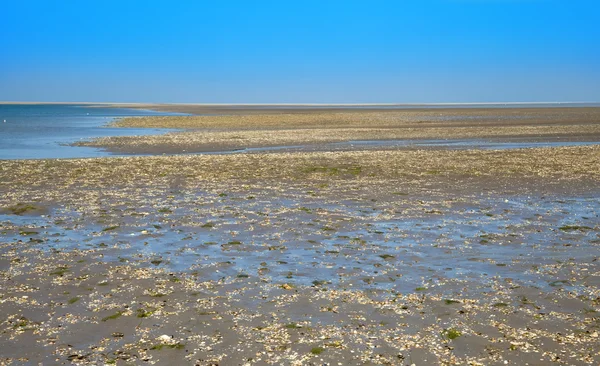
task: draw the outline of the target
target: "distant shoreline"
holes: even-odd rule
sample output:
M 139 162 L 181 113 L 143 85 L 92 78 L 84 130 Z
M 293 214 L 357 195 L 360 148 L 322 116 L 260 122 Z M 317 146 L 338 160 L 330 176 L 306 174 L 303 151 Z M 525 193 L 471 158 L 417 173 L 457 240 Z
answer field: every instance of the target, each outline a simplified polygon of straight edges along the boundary
M 600 104 L 600 102 L 595 101 L 591 101 L 539 102 L 456 102 L 430 103 L 159 103 L 129 102 L 86 102 L 82 101 L 58 102 L 30 101 L 0 101 L 0 105 L 90 105 L 113 106 L 198 106 L 209 107 L 214 106 L 225 107 L 229 106 L 234 107 L 243 107 L 247 106 L 254 107 L 284 107 L 288 106 L 295 107 L 390 107 L 436 106 L 479 106 L 496 105 L 500 106 L 509 105 L 577 105 Z
M 356 112 L 380 112 L 417 110 L 426 111 L 434 110 L 438 111 L 464 109 L 476 110 L 499 109 L 506 109 L 525 110 L 555 108 L 600 108 L 600 103 L 572 102 L 524 102 L 502 103 L 498 102 L 488 103 L 449 103 L 393 104 L 380 103 L 364 104 L 252 104 L 213 104 L 191 103 L 113 103 L 79 102 L 0 102 L 0 105 L 75 105 L 92 108 L 119 108 L 153 110 L 153 111 L 181 113 L 197 115 L 241 115 L 264 114 L 302 114 L 325 113 Z
M 99 148 L 121 154 L 150 154 L 154 155 L 234 151 L 248 149 L 276 148 L 297 151 L 338 149 L 343 147 L 334 144 L 347 144 L 345 149 L 356 150 L 372 149 L 369 144 L 353 143 L 359 141 L 369 141 L 378 149 L 394 148 L 374 141 L 409 141 L 422 140 L 499 139 L 503 141 L 526 138 L 538 143 L 562 141 L 600 141 L 599 108 L 499 108 L 434 108 L 388 109 L 362 108 L 358 109 L 326 108 L 271 108 L 229 107 L 165 106 L 157 109 L 172 112 L 187 112 L 193 116 L 181 116 L 122 118 L 112 123 L 111 127 L 146 128 L 166 128 L 181 131 L 154 136 L 104 138 L 81 142 L 77 145 Z
M 599 276 L 600 270 L 600 108 L 522 107 L 421 108 L 276 107 L 169 105 L 170 109 L 191 110 L 203 115 L 120 118 L 109 126 L 179 129 L 162 135 L 101 138 L 79 144 L 128 157 L 0 160 L 0 276 L 3 286 L 0 304 L 2 364 L 20 363 L 104 364 L 153 362 L 157 364 L 241 364 L 246 362 L 266 364 L 409 364 L 464 364 L 531 363 L 600 364 L 599 336 L 595 313 L 600 304 Z M 5 107 L 0 110 L 69 110 L 80 116 L 103 111 L 83 104 L 71 107 Z M 168 108 L 164 105 L 142 105 L 138 108 Z

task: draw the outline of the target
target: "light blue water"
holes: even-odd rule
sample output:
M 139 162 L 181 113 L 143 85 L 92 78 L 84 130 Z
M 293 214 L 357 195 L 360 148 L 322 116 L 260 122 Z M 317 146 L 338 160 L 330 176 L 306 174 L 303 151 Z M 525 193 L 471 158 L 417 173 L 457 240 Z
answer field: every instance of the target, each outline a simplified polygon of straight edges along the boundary
M 168 130 L 160 129 L 112 128 L 105 126 L 115 118 L 129 116 L 166 115 L 173 115 L 178 113 L 165 113 L 146 110 L 115 108 L 88 107 L 76 105 L 26 105 L 8 104 L 0 106 L 0 159 L 31 159 L 54 158 L 73 158 L 107 156 L 111 153 L 89 147 L 75 147 L 69 145 L 80 140 L 108 136 L 145 135 L 163 133 Z

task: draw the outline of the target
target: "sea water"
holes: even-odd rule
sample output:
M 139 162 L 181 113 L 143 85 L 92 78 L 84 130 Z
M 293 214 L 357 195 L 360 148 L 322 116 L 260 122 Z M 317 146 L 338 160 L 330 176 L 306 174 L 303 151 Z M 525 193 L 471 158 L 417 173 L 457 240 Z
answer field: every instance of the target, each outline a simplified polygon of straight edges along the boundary
M 28 105 L 24 104 L 0 104 L 0 159 L 34 159 L 57 158 L 78 158 L 108 156 L 112 154 L 99 148 L 70 146 L 78 141 L 109 136 L 146 135 L 164 133 L 169 129 L 125 128 L 118 128 L 106 127 L 110 122 L 119 117 L 161 115 L 178 115 L 178 113 L 166 113 L 147 110 L 122 108 L 115 108 L 79 105 L 51 104 Z

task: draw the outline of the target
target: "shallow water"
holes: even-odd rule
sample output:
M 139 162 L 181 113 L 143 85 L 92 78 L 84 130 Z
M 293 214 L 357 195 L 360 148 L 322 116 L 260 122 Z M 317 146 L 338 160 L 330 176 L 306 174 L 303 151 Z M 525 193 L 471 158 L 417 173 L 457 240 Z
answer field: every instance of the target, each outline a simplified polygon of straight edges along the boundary
M 497 196 L 476 195 L 453 200 L 444 200 L 434 197 L 404 197 L 392 202 L 374 203 L 369 201 L 331 200 L 301 196 L 280 200 L 257 191 L 254 199 L 233 195 L 224 198 L 202 193 L 175 197 L 177 208 L 161 210 L 154 207 L 138 207 L 134 209 L 112 209 L 121 221 L 109 223 L 63 209 L 55 210 L 50 217 L 0 215 L 3 242 L 23 241 L 24 245 L 53 250 L 90 249 L 100 251 L 104 261 L 124 261 L 141 266 L 160 266 L 172 271 L 195 271 L 204 279 L 217 280 L 245 276 L 266 278 L 275 283 L 288 283 L 304 286 L 323 281 L 336 288 L 368 289 L 410 293 L 419 288 L 456 292 L 464 283 L 472 291 L 491 290 L 500 279 L 507 279 L 518 285 L 550 290 L 556 285 L 576 293 L 586 293 L 586 284 L 567 281 L 575 264 L 586 271 L 600 242 L 599 225 L 600 201 L 595 197 L 542 197 L 528 196 L 504 198 Z M 560 229 L 571 225 L 584 229 Z
M 230 150 L 199 152 L 191 153 L 161 154 L 165 155 L 211 155 L 257 153 L 282 152 L 339 151 L 381 149 L 386 149 L 390 150 L 399 149 L 431 148 L 461 150 L 473 149 L 486 150 L 505 150 L 529 148 L 563 147 L 576 146 L 600 145 L 600 141 L 570 141 L 566 140 L 542 141 L 519 140 L 514 138 L 506 141 L 475 139 L 454 139 L 450 140 L 436 139 L 410 140 L 358 140 L 328 143 L 303 145 L 290 145 L 257 147 L 253 147 Z M 154 154 L 138 154 L 150 156 Z M 128 155 L 139 155 L 137 154 L 125 154 Z
M 361 146 L 390 148 L 399 147 L 440 147 L 452 149 L 472 149 L 495 150 L 503 150 L 529 148 L 556 147 L 599 145 L 600 141 L 569 141 L 565 140 L 547 141 L 520 141 L 513 139 L 507 141 L 472 139 L 464 139 L 442 140 L 437 139 L 435 140 L 376 140 L 354 141 L 338 143 L 335 145 L 348 147 Z
M 88 147 L 77 147 L 69 145 L 80 140 L 100 137 L 113 136 L 144 135 L 157 134 L 170 131 L 167 129 L 113 128 L 103 127 L 116 118 L 130 116 L 169 115 L 177 115 L 177 113 L 165 113 L 146 110 L 115 108 L 88 107 L 77 105 L 34 105 L 0 104 L 0 159 L 35 159 L 96 157 L 112 155 L 100 149 Z

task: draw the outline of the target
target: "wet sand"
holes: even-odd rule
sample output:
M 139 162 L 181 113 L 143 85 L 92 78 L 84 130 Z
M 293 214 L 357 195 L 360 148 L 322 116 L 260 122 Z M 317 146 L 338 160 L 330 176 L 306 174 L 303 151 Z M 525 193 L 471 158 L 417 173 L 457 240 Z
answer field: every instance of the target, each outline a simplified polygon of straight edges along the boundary
M 78 364 L 318 365 L 549 364 L 591 365 L 600 363 L 600 247 L 600 145 L 508 150 L 478 150 L 416 149 L 253 153 L 234 155 L 200 155 L 53 160 L 0 161 L 0 314 L 1 364 L 73 363 Z M 573 126 L 558 124 L 558 135 Z M 593 120 L 575 125 L 595 127 Z

